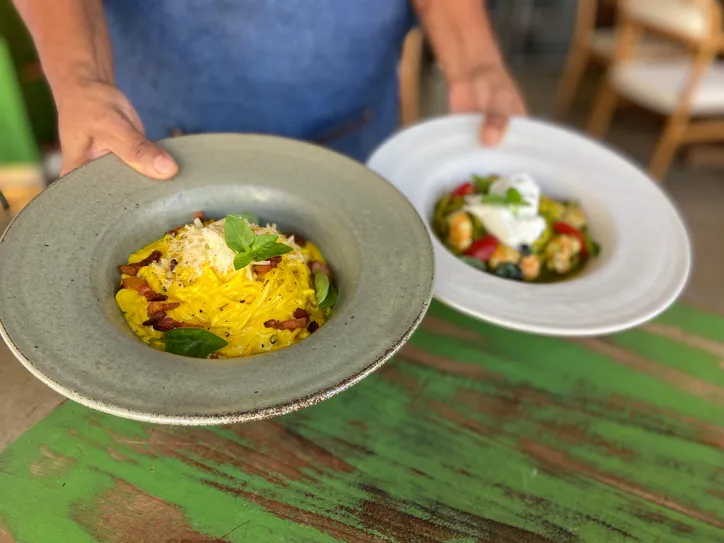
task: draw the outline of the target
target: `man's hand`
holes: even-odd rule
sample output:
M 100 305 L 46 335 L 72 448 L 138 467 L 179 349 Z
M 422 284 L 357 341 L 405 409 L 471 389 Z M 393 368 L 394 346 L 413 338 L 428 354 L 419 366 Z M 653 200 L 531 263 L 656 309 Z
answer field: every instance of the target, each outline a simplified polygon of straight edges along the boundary
M 524 103 L 517 87 L 504 65 L 498 62 L 487 65 L 483 65 L 473 70 L 465 77 L 448 81 L 449 91 L 449 105 L 451 113 L 480 112 L 485 114 L 485 122 L 481 131 L 481 139 L 484 144 L 490 146 L 497 146 L 502 140 L 507 130 L 509 117 L 513 116 L 524 115 L 526 111 Z
M 94 159 L 109 153 L 113 153 L 130 166 L 146 176 L 158 179 L 169 179 L 177 173 L 178 167 L 172 158 L 164 151 L 146 139 L 140 118 L 126 97 L 111 84 L 90 81 L 82 81 L 69 86 L 65 86 L 57 96 L 60 141 L 62 152 L 62 171 L 63 175 Z
M 481 139 L 485 145 L 497 145 L 503 140 L 509 116 L 525 114 L 525 108 L 518 89 L 506 69 L 502 57 L 495 41 L 485 8 L 485 2 L 481 0 L 413 0 L 413 4 L 421 19 L 449 87 L 449 103 L 452 113 L 478 112 L 486 114 L 486 121 L 481 132 Z
M 142 174 L 158 179 L 169 179 L 177 173 L 179 167 L 167 153 L 146 139 L 141 120 L 129 101 L 114 85 L 113 57 L 101 0 L 14 0 L 15 5 L 31 33 L 54 97 L 58 112 L 59 132 L 63 158 L 62 173 L 66 173 L 104 154 L 113 153 Z

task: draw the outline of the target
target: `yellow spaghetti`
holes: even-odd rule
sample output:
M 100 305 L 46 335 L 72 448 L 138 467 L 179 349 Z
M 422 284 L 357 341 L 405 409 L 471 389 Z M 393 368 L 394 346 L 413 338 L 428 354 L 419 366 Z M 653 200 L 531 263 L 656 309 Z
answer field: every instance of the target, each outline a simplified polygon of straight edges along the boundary
M 287 246 L 285 254 L 257 262 L 252 259 L 248 265 L 235 269 L 235 258 L 239 253 L 231 248 L 225 235 L 225 220 L 202 222 L 198 217 L 193 223 L 179 228 L 131 255 L 128 260 L 130 265 L 119 266 L 122 276 L 122 288 L 116 293 L 116 300 L 130 327 L 143 341 L 156 348 L 168 350 L 165 339 L 170 330 L 202 329 L 224 340 L 228 344 L 212 353 L 212 357 L 227 358 L 247 356 L 284 348 L 304 339 L 326 322 L 330 309 L 321 309 L 315 288 L 315 272 L 328 274 L 326 263 L 318 248 L 300 237 L 280 234 L 275 225 L 260 226 L 248 220 L 244 221 L 255 237 L 263 241 L 277 236 L 276 242 Z

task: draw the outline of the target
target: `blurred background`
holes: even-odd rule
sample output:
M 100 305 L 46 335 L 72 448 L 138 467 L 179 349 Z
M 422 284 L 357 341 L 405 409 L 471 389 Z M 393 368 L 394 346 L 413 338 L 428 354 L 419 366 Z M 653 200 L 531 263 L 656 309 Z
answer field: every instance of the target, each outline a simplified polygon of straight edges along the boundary
M 692 303 L 705 309 L 724 310 L 724 283 L 721 268 L 719 232 L 724 231 L 724 216 L 719 207 L 724 200 L 724 66 L 720 61 L 724 43 L 721 15 L 722 0 L 488 0 L 487 4 L 504 54 L 526 97 L 531 115 L 564 123 L 602 139 L 646 169 L 675 198 L 691 229 L 696 253 L 694 277 L 685 297 Z M 0 212 L 0 228 L 30 199 L 59 175 L 60 165 L 54 105 L 30 38 L 9 0 L 0 0 L 0 178 L 1 204 L 11 209 Z M 400 68 L 402 125 L 447 112 L 445 82 L 430 54 L 423 32 L 416 30 L 409 34 Z

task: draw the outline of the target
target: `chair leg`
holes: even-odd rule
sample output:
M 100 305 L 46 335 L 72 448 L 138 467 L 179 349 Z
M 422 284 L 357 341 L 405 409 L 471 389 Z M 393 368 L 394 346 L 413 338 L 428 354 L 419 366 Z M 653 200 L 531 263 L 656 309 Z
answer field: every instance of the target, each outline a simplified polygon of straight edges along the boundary
M 688 115 L 675 115 L 670 117 L 649 163 L 648 168 L 650 175 L 658 181 L 662 181 L 668 171 L 677 151 L 683 140 L 689 120 Z
M 569 112 L 579 86 L 586 67 L 590 58 L 590 54 L 585 45 L 573 44 L 572 49 L 563 72 L 562 78 L 558 88 L 556 99 L 556 113 L 559 118 L 565 117 Z
M 592 136 L 600 139 L 604 138 L 609 129 L 612 118 L 620 99 L 619 95 L 612 85 L 605 79 L 600 85 L 594 105 L 590 115 L 587 127 L 587 132 Z
M 418 27 L 409 32 L 404 44 L 402 58 L 399 70 L 400 116 L 400 122 L 403 127 L 418 122 L 420 115 L 420 105 L 422 61 L 424 45 L 424 36 L 422 30 Z

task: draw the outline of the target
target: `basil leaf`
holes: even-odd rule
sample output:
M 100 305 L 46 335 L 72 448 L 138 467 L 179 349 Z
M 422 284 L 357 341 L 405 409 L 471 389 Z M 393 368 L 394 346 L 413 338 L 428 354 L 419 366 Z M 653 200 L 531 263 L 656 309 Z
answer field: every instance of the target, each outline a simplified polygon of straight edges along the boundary
M 260 262 L 276 256 L 280 256 L 292 251 L 291 247 L 285 244 L 279 243 L 274 243 L 273 245 L 265 247 L 259 250 L 252 253 L 254 261 Z
M 206 358 L 214 352 L 228 345 L 227 341 L 204 329 L 196 328 L 177 328 L 164 334 L 165 347 L 165 351 L 174 354 L 198 358 Z
M 253 242 L 255 237 L 251 228 L 245 220 L 233 215 L 228 215 L 225 220 L 225 239 L 228 246 L 234 251 L 238 253 L 242 253 L 248 251 Z
M 506 193 L 506 198 L 509 204 L 520 204 L 524 203 L 527 204 L 518 190 L 514 188 L 510 188 Z
M 506 196 L 495 194 L 488 194 L 483 196 L 481 201 L 484 203 L 494 205 L 506 205 L 508 204 Z
M 518 190 L 514 188 L 509 188 L 505 195 L 491 194 L 484 195 L 481 200 L 484 203 L 494 205 L 505 205 L 521 207 L 530 205 L 522 196 Z
M 461 256 L 460 259 L 467 264 L 477 269 L 485 271 L 487 267 L 485 263 L 478 259 L 467 256 Z
M 259 219 L 255 214 L 247 212 L 242 213 L 234 214 L 234 216 L 243 220 L 245 220 L 253 224 L 259 225 L 260 223 Z
M 476 192 L 483 194 L 487 194 L 493 182 L 495 182 L 499 177 L 496 175 L 492 175 L 484 177 L 476 175 L 472 175 L 472 179 L 476 189 Z
M 240 253 L 235 256 L 234 261 L 234 266 L 235 270 L 238 270 L 244 268 L 252 262 L 253 258 L 251 254 L 247 252 L 243 252 L 245 253 Z
M 278 235 L 260 235 L 255 237 L 251 246 L 251 252 L 254 253 L 266 248 L 270 247 L 276 243 L 278 239 Z
M 338 296 L 338 292 L 336 288 L 333 284 L 329 283 L 328 287 L 328 291 L 327 295 L 323 301 L 317 305 L 320 309 L 324 309 L 331 308 L 336 302 Z
M 318 270 L 314 276 L 314 284 L 318 306 L 321 308 L 323 303 L 327 298 L 330 288 L 330 283 L 329 278 L 325 272 Z

